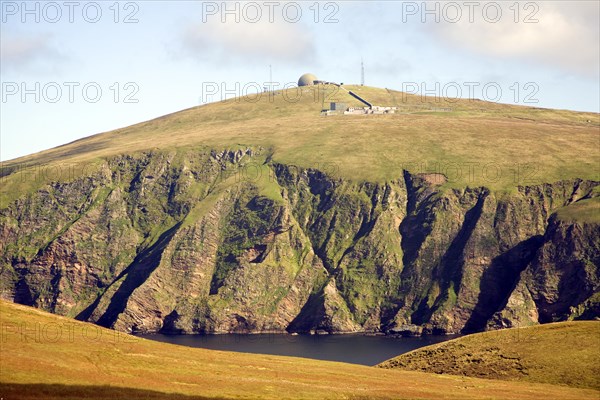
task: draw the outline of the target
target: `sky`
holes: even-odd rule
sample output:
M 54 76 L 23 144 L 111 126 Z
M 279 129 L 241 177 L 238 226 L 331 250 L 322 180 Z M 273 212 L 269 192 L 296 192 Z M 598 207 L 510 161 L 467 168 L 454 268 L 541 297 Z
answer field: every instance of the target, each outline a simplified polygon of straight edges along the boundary
M 310 72 L 323 80 L 360 84 L 362 59 L 365 84 L 437 97 L 442 105 L 460 97 L 539 107 L 600 112 L 600 1 L 323 1 L 206 2 L 194 1 L 1 1 L 0 42 L 0 161 L 4 161 L 195 106 L 249 93 L 269 85 L 271 68 L 273 88 L 292 87 L 303 73 Z

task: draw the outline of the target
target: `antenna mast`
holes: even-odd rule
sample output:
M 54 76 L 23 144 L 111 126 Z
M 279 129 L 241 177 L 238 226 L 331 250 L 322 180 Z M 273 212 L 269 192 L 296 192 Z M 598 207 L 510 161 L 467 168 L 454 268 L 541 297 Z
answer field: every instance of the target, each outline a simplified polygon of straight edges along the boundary
M 361 86 L 364 86 L 364 64 L 362 58 L 361 59 Z
M 270 93 L 273 92 L 272 72 L 272 67 L 270 63 L 269 65 L 269 81 L 267 82 L 265 82 L 265 86 L 263 87 L 263 91 L 265 92 L 269 92 L 269 98 L 271 95 Z

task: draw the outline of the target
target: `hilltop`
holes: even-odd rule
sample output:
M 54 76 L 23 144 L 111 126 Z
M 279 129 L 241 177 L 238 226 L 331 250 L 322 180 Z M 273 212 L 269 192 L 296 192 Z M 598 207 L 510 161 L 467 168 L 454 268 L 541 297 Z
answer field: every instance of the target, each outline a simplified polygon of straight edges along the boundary
M 436 399 L 442 397 L 450 399 L 532 399 L 541 397 L 581 400 L 598 398 L 598 391 L 532 383 L 511 382 L 392 370 L 290 357 L 269 356 L 208 350 L 178 346 L 141 339 L 106 329 L 2 301 L 0 307 L 2 330 L 0 369 L 0 395 L 5 398 L 34 399 L 56 399 L 60 398 L 97 399 L 124 397 L 131 399 L 219 399 L 242 398 L 265 399 L 349 398 L 358 399 Z
M 351 106 L 363 106 L 345 91 L 333 85 L 319 85 L 246 96 L 196 107 L 128 127 L 88 137 L 68 144 L 3 163 L 3 177 L 18 168 L 21 172 L 19 177 L 4 178 L 3 205 L 25 190 L 29 191 L 54 179 L 71 179 L 88 171 L 101 160 L 121 154 L 132 154 L 156 150 L 195 149 L 237 149 L 249 147 L 261 147 L 268 150 L 271 161 L 306 168 L 327 167 L 340 178 L 381 183 L 401 177 L 404 170 L 414 173 L 440 173 L 446 175 L 449 187 L 484 186 L 494 189 L 511 190 L 518 186 L 555 182 L 575 178 L 599 180 L 598 161 L 600 157 L 600 114 L 507 105 L 476 100 L 452 100 L 414 95 L 387 89 L 357 86 L 345 86 L 375 104 L 399 107 L 395 115 L 322 117 L 319 111 L 331 101 L 341 101 Z M 37 166 L 38 170 L 26 171 L 27 166 Z

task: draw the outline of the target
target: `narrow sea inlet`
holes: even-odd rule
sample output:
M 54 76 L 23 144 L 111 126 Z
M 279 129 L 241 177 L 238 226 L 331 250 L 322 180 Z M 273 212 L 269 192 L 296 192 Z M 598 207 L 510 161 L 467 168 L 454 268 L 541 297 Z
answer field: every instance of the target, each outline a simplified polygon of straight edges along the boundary
M 300 357 L 342 362 L 372 366 L 391 358 L 418 348 L 456 338 L 459 335 L 411 337 L 371 336 L 355 334 L 311 335 L 264 334 L 230 334 L 208 335 L 181 335 L 145 334 L 137 336 L 152 340 L 186 346 L 217 350 Z

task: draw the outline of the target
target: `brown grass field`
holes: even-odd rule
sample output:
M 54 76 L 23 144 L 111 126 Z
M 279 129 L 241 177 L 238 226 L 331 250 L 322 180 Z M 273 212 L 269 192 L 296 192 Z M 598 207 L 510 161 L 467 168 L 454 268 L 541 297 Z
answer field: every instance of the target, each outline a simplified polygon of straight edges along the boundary
M 404 354 L 379 365 L 384 368 L 396 368 L 408 370 L 507 380 L 558 384 L 600 390 L 600 321 L 577 321 L 546 324 L 518 329 L 510 329 L 480 333 L 421 348 Z
M 600 394 L 598 390 L 528 382 L 483 379 L 450 375 L 385 369 L 341 363 L 312 360 L 300 358 L 226 352 L 183 347 L 133 337 L 93 325 L 50 314 L 32 308 L 1 301 L 0 316 L 2 329 L 0 367 L 0 396 L 4 399 L 179 399 L 399 399 L 598 399 Z

